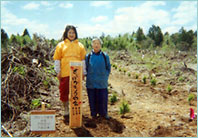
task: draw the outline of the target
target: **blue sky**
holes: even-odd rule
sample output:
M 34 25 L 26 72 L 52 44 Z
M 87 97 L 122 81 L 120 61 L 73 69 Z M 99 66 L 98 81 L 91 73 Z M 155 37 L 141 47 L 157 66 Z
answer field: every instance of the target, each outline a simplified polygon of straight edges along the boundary
M 146 34 L 152 25 L 157 25 L 161 27 L 163 34 L 167 31 L 170 33 L 178 32 L 178 31 L 182 26 L 186 29 L 197 30 L 197 1 L 1 1 L 1 27 L 7 32 L 9 36 L 12 34 L 23 33 L 24 28 L 27 28 L 30 34 L 36 33 L 44 36 L 50 39 L 60 39 L 62 35 L 67 24 L 72 24 L 78 27 L 77 29 L 79 37 L 100 36 L 103 32 L 107 35 L 116 36 L 119 34 L 130 33 L 137 30 L 139 27 L 143 28 L 144 33 Z

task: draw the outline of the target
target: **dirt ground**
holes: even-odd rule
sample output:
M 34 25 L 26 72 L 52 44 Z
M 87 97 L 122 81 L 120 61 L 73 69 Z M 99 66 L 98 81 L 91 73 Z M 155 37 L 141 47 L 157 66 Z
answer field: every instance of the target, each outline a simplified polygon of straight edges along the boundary
M 112 67 L 112 71 L 109 80 L 109 97 L 114 91 L 118 96 L 118 101 L 114 105 L 108 104 L 108 112 L 111 117 L 110 120 L 105 120 L 101 118 L 94 120 L 91 119 L 87 95 L 84 81 L 83 92 L 83 124 L 82 128 L 77 128 L 73 129 L 69 128 L 68 122 L 64 120 L 62 106 L 59 100 L 59 95 L 58 86 L 54 87 L 53 97 L 48 97 L 52 105 L 51 109 L 56 110 L 56 132 L 52 134 L 47 134 L 46 137 L 94 137 L 197 137 L 197 117 L 193 120 L 189 121 L 190 108 L 193 108 L 197 114 L 197 96 L 191 104 L 188 103 L 188 97 L 189 93 L 193 93 L 197 95 L 197 86 L 196 76 L 189 71 L 183 72 L 190 80 L 192 77 L 191 83 L 183 82 L 176 82 L 173 76 L 165 74 L 167 73 L 156 73 L 157 82 L 156 86 L 152 86 L 148 79 L 145 85 L 142 81 L 144 74 L 148 75 L 148 71 L 139 66 L 133 66 L 129 64 L 126 67 L 131 74 L 130 78 L 125 72 L 120 72 Z M 31 137 L 42 136 L 37 134 L 33 134 L 29 131 L 21 132 L 30 127 L 24 127 L 31 125 L 28 123 L 24 124 L 25 126 L 20 129 L 17 127 L 21 126 L 19 121 L 15 123 L 18 124 L 6 128 L 11 128 L 15 127 L 15 130 L 20 130 L 21 134 L 18 134 L 12 130 L 13 136 Z M 120 104 L 124 100 L 128 101 L 130 108 L 130 112 L 125 114 L 123 119 L 119 113 Z M 167 88 L 168 84 L 171 84 L 172 88 L 171 92 L 167 92 Z M 136 73 L 140 74 L 138 79 L 134 78 Z M 24 116 L 28 117 L 28 113 L 24 113 Z M 1 136 L 7 136 L 3 132 Z M 114 61 L 115 64 L 118 61 Z

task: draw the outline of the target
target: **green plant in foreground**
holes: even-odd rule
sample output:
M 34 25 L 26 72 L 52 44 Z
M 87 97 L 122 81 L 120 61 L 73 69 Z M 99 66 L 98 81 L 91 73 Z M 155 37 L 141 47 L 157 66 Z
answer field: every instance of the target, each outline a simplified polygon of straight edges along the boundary
M 54 65 L 52 66 L 48 67 L 50 68 L 43 67 L 45 73 L 54 74 L 55 74 Z
M 113 104 L 118 100 L 117 97 L 117 96 L 114 92 L 113 94 L 110 98 L 110 103 Z
M 119 114 L 120 113 L 123 117 L 125 115 L 123 114 L 130 112 L 130 110 L 128 102 L 124 101 L 121 103 L 120 110 Z
M 14 67 L 13 72 L 18 72 L 19 74 L 24 76 L 25 74 L 25 70 L 23 66 L 19 66 L 21 67 Z
M 146 84 L 146 81 L 147 77 L 145 75 L 143 78 L 143 83 Z
M 129 78 L 131 75 L 131 73 L 128 73 Z
M 156 84 L 156 79 L 154 78 L 152 79 L 151 79 L 150 83 L 151 81 L 151 85 L 155 86 Z
M 181 75 L 178 80 L 181 82 L 185 81 L 184 80 L 184 79 Z
M 122 71 L 120 67 L 119 70 L 120 73 Z
M 188 97 L 188 102 L 190 103 L 195 97 L 195 95 L 193 94 L 189 94 Z
M 43 80 L 43 83 L 44 87 L 48 88 L 50 83 L 50 78 L 48 77 L 47 76 L 45 80 Z
M 126 73 L 126 69 L 123 69 L 124 75 Z
M 43 85 L 46 87 L 48 87 L 49 83 L 48 80 L 43 80 Z
M 33 99 L 30 106 L 32 106 L 30 107 L 34 109 L 40 106 L 41 104 L 41 103 L 40 99 Z
M 139 74 L 136 74 L 135 77 L 137 80 L 139 78 Z
M 116 70 L 117 69 L 117 65 L 116 64 L 112 64 L 112 68 L 113 66 Z
M 52 106 L 49 104 L 46 105 L 48 109 L 49 108 Z
M 167 90 L 169 92 L 173 91 L 172 90 L 172 89 L 171 85 L 168 85 Z

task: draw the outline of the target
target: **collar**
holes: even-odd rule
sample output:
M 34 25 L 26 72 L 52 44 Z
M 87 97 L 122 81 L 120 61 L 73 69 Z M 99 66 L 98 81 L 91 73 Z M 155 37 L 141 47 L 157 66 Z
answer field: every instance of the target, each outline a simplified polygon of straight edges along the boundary
M 95 53 L 93 49 L 91 53 L 96 55 L 100 55 L 102 53 L 101 49 L 99 52 Z
M 78 43 L 78 39 L 73 40 L 75 41 L 70 41 L 67 37 L 64 41 L 66 44 L 67 42 L 72 43 L 73 42 L 74 43 Z

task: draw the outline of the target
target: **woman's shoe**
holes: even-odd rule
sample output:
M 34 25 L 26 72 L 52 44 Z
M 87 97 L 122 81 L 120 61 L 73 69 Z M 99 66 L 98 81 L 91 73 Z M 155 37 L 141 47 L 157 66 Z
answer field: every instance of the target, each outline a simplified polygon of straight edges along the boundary
M 107 120 L 109 120 L 111 117 L 107 115 L 105 116 L 100 116 L 103 118 Z
M 109 120 L 111 117 L 107 115 L 105 117 L 106 120 Z
M 95 120 L 97 119 L 97 116 L 92 116 L 92 119 Z

